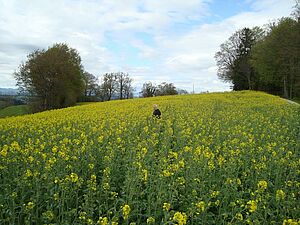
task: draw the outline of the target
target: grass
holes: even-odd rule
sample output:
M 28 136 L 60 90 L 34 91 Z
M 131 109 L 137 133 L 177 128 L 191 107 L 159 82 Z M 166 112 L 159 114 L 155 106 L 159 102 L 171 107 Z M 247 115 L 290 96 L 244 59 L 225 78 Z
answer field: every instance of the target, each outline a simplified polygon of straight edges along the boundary
M 89 105 L 90 104 L 97 103 L 95 102 L 79 102 L 75 104 L 77 105 L 75 106 Z
M 25 115 L 26 114 L 30 113 L 29 110 L 28 106 L 26 105 L 19 105 L 17 106 L 10 106 L 0 110 L 0 118 L 15 116 Z
M 5 107 L 1 109 L 2 103 L 2 101 L 0 101 L 0 118 L 15 116 L 19 116 L 23 115 L 28 114 L 30 113 L 29 106 L 25 105 L 11 106 Z M 75 104 L 77 105 L 75 106 L 79 106 L 86 105 L 94 103 L 95 102 L 80 102 Z M 3 105 L 4 107 L 4 103 L 5 103 L 4 101 Z
M 8 103 L 5 101 L 1 101 L 0 99 L 0 110 L 8 106 Z

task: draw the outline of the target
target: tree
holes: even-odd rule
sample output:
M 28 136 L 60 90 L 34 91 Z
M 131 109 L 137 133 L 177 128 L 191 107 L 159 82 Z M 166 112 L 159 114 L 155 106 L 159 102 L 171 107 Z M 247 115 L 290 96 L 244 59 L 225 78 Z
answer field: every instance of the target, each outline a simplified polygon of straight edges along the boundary
M 267 91 L 282 95 L 286 98 L 292 98 L 295 96 L 299 95 L 299 85 L 300 80 L 299 67 L 300 53 L 299 22 L 294 20 L 291 18 L 282 18 L 275 27 L 273 26 L 269 34 L 261 41 L 257 44 L 253 50 L 252 63 L 254 67 L 260 75 L 261 82 L 265 84 Z
M 129 97 L 133 95 L 132 90 L 133 92 L 132 85 L 132 81 L 134 81 L 130 78 L 128 72 L 127 74 L 123 72 L 119 72 L 115 74 L 116 78 L 117 90 L 117 94 L 119 95 L 119 99 L 129 98 Z
M 188 94 L 188 91 L 184 89 L 176 88 L 177 93 L 180 95 Z
M 218 70 L 218 77 L 222 80 L 226 82 L 231 82 L 233 85 L 233 90 L 254 89 L 257 84 L 257 81 L 255 77 L 255 72 L 250 62 L 251 50 L 255 43 L 263 37 L 263 31 L 258 27 L 251 28 L 253 29 L 245 28 L 239 30 L 232 35 L 225 43 L 221 44 L 220 49 L 215 55 L 215 58 L 217 62 Z
M 140 93 L 142 97 L 151 97 L 155 96 L 155 95 L 157 88 L 155 85 L 150 82 L 146 82 L 145 84 L 144 82 L 142 89 Z
M 19 71 L 15 72 L 14 76 L 20 89 L 36 97 L 35 108 L 37 111 L 70 106 L 75 104 L 78 96 L 82 95 L 84 88 L 84 83 L 82 73 L 83 68 L 81 64 L 81 59 L 77 50 L 71 48 L 66 44 L 55 44 L 46 50 L 36 50 L 27 56 L 27 61 L 19 66 Z
M 164 82 L 160 84 L 157 87 L 156 95 L 158 96 L 171 95 L 177 95 L 178 93 L 176 89 L 176 88 L 173 83 L 168 83 Z
M 124 97 L 127 99 L 132 98 L 134 97 L 134 93 L 135 89 L 132 85 L 132 78 L 131 81 L 125 86 L 124 91 Z
M 174 85 L 173 83 L 169 83 L 163 82 L 160 84 L 156 86 L 156 85 L 150 82 L 146 82 L 145 84 L 144 82 L 142 89 L 140 93 L 142 97 L 151 97 L 158 96 L 173 95 L 177 95 L 178 93 L 177 89 Z M 183 93 L 185 93 L 183 89 Z
M 300 18 L 300 0 L 295 0 L 294 10 L 291 15 L 292 15 L 292 16 L 299 24 Z
M 103 75 L 103 81 L 101 85 L 100 86 L 100 91 L 97 92 L 102 95 L 103 102 L 104 101 L 110 101 L 112 98 L 114 94 L 117 90 L 117 78 L 115 73 L 107 73 Z
M 132 86 L 132 81 L 133 81 L 129 76 L 129 74 L 122 72 L 114 72 L 110 73 L 107 73 L 103 75 L 102 82 L 98 88 L 96 92 L 96 96 L 102 101 L 108 101 L 112 99 L 124 99 L 133 98 L 133 93 L 134 89 Z
M 84 89 L 84 93 L 85 97 L 92 97 L 90 96 L 95 95 L 98 85 L 97 82 L 98 82 L 98 78 L 96 77 L 92 74 L 85 71 L 83 74 L 84 82 L 85 85 Z
M 294 89 L 295 87 L 294 97 L 300 97 L 300 0 L 295 0 L 296 3 L 294 7 L 294 12 L 293 10 L 292 15 L 294 19 L 296 22 L 294 31 L 295 33 L 295 44 L 297 51 L 295 61 L 296 59 L 295 72 L 295 82 Z

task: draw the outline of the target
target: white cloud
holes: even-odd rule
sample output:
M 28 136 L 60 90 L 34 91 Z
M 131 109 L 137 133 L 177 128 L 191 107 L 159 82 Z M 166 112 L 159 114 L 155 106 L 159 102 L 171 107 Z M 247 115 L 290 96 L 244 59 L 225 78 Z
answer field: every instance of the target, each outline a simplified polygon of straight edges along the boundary
M 12 87 L 16 84 L 11 75 L 17 68 L 21 61 L 26 59 L 26 55 L 36 48 L 46 48 L 56 42 L 65 42 L 78 50 L 82 58 L 83 64 L 88 71 L 97 75 L 107 72 L 124 70 L 134 77 L 136 86 L 141 86 L 144 81 L 153 81 L 157 83 L 164 81 L 173 82 L 177 86 L 191 90 L 194 82 L 197 91 L 214 90 L 228 90 L 229 85 L 219 81 L 216 74 L 214 55 L 220 46 L 235 30 L 248 26 L 262 25 L 273 19 L 289 15 L 294 0 L 247 0 L 253 7 L 252 11 L 240 13 L 217 23 L 211 22 L 204 25 L 200 20 L 209 14 L 209 4 L 214 0 L 162 0 L 158 1 L 150 0 L 130 0 L 126 1 L 110 0 L 90 0 L 86 1 L 60 0 L 46 0 L 42 1 L 36 0 L 21 1 L 13 0 L 0 0 L 0 87 Z M 125 46 L 129 45 L 140 50 L 137 57 L 141 60 L 147 62 L 150 66 L 126 64 L 127 52 L 121 49 L 113 51 L 105 44 L 111 39 Z M 147 43 L 135 36 L 135 32 L 144 32 L 152 37 L 154 43 Z M 173 30 L 176 23 L 193 23 L 184 32 Z
M 215 66 L 214 55 L 219 49 L 219 46 L 232 35 L 235 31 L 244 27 L 248 27 L 261 26 L 269 22 L 270 20 L 279 18 L 283 16 L 288 16 L 291 10 L 293 4 L 293 0 L 286 0 L 282 1 L 276 0 L 267 0 L 265 1 L 256 1 L 252 3 L 255 7 L 256 11 L 250 12 L 243 12 L 226 19 L 218 23 L 204 24 L 194 28 L 194 29 L 187 33 L 178 37 L 160 36 L 158 42 L 159 44 L 157 48 L 161 49 L 165 52 L 164 61 L 161 66 L 162 68 L 166 68 L 173 73 L 173 76 L 184 77 L 192 82 L 195 81 L 202 83 L 200 90 L 204 91 L 205 89 L 217 91 L 228 90 L 231 84 L 222 83 L 217 77 L 217 67 Z
M 181 21 L 185 19 L 194 20 L 194 19 L 198 19 L 207 14 L 208 7 L 207 9 L 207 3 L 211 2 L 211 0 L 201 0 L 203 1 L 195 0 L 184 1 L 182 0 L 173 0 L 163 1 L 165 0 L 160 1 L 146 0 L 145 3 L 145 8 L 146 8 L 151 11 L 156 12 L 160 14 L 166 14 L 173 19 Z
M 274 12 L 281 13 L 289 13 L 291 9 L 291 6 L 296 3 L 295 2 L 294 0 L 260 0 L 253 1 L 253 0 L 249 2 L 252 4 L 252 8 L 257 11 Z

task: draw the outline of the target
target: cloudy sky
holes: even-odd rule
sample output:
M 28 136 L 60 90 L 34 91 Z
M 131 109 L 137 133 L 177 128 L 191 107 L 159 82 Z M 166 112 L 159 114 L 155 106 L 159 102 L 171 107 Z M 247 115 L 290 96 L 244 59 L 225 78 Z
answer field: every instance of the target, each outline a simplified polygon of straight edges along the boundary
M 206 91 L 220 91 L 229 90 L 230 85 L 222 82 L 217 77 L 214 56 L 220 45 L 237 30 L 246 27 L 261 26 L 275 19 L 289 15 L 294 4 L 294 0 L 41 0 L 0 0 L 0 87 L 15 87 L 15 82 L 12 75 L 22 61 L 26 61 L 26 56 L 35 49 L 45 49 L 57 42 L 67 43 L 78 50 L 82 58 L 83 65 L 88 72 L 100 77 L 103 73 L 121 71 L 130 73 L 138 92 L 144 82 L 151 81 L 157 84 L 164 81 L 173 82 L 175 86 L 191 91 L 195 86 L 195 92 Z

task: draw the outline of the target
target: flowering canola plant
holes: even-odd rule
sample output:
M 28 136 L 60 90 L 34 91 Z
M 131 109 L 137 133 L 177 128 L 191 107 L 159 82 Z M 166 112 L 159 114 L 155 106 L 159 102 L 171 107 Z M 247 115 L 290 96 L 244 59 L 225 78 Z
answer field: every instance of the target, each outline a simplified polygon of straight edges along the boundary
M 160 97 L 107 102 L 50 111 L 29 115 L 0 119 L 0 224 L 200 224 L 300 224 L 300 156 L 300 108 L 277 97 L 259 92 L 243 91 L 239 92 Z M 162 114 L 161 120 L 152 117 L 152 104 L 158 104 Z

